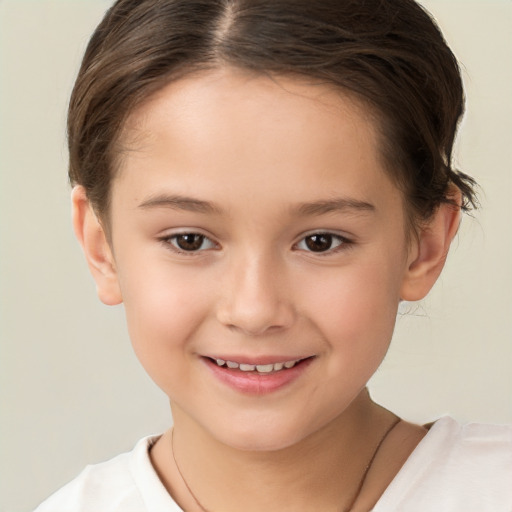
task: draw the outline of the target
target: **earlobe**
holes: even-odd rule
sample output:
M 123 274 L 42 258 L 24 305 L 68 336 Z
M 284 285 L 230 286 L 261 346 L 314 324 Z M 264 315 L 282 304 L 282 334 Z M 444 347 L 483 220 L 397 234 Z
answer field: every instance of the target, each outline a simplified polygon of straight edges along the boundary
M 456 234 L 460 223 L 460 208 L 451 204 L 442 203 L 439 207 L 427 225 L 422 228 L 415 243 L 415 248 L 411 253 L 401 290 L 401 299 L 408 301 L 417 301 L 425 297 L 437 280 L 444 266 L 452 240 Z M 451 192 L 450 197 L 456 204 L 460 204 L 461 198 L 460 192 L 458 189 Z
M 114 258 L 104 230 L 86 195 L 85 189 L 81 186 L 75 186 L 72 192 L 72 209 L 73 225 L 76 236 L 83 249 L 91 273 L 96 283 L 98 295 L 101 301 L 108 305 L 116 305 L 122 302 L 122 297 L 118 281 Z

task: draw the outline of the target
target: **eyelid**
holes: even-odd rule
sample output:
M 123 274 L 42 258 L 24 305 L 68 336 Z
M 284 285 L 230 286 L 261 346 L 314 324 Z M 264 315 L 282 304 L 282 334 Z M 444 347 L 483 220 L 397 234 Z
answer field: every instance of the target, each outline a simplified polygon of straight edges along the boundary
M 158 240 L 168 249 L 179 255 L 192 256 L 196 256 L 206 251 L 219 248 L 219 244 L 213 240 L 211 236 L 207 235 L 196 228 L 183 228 L 178 231 L 174 231 L 158 237 Z M 213 246 L 205 249 L 191 250 L 189 251 L 181 249 L 171 241 L 182 235 L 193 235 L 202 237 Z
M 206 234 L 199 229 L 195 228 L 183 228 L 178 230 L 158 237 L 158 239 L 167 249 L 172 251 L 177 254 L 190 257 L 199 255 L 210 250 L 219 249 L 220 245 L 214 240 L 212 236 Z M 312 230 L 312 231 L 302 234 L 299 240 L 292 245 L 294 249 L 318 256 L 327 256 L 351 248 L 354 244 L 354 240 L 343 234 L 330 230 Z M 315 235 L 325 235 L 330 236 L 340 241 L 340 243 L 334 247 L 326 250 L 317 252 L 311 250 L 298 248 L 298 245 L 303 242 L 306 238 Z M 202 237 L 212 246 L 205 249 L 191 250 L 189 251 L 181 249 L 170 240 L 183 235 L 193 235 Z
M 299 240 L 294 244 L 294 247 L 303 252 L 317 256 L 326 256 L 334 254 L 341 251 L 346 250 L 350 248 L 354 245 L 354 240 L 343 234 L 336 232 L 328 230 L 314 230 L 307 233 L 303 234 Z M 305 241 L 305 239 L 315 235 L 325 235 L 333 237 L 334 239 L 338 239 L 340 243 L 334 247 L 324 251 L 320 251 L 316 252 L 311 250 L 298 248 L 299 244 Z

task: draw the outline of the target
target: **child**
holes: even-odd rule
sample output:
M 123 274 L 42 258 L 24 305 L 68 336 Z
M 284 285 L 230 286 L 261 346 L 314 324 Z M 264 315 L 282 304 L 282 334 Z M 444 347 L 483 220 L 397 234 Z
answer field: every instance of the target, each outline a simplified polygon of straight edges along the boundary
M 474 180 L 451 168 L 451 153 L 457 125 L 463 110 L 463 91 L 456 61 L 430 17 L 413 0 L 321 0 L 120 0 L 111 8 L 90 41 L 72 96 L 68 124 L 74 226 L 104 304 L 124 303 L 133 348 L 145 369 L 169 397 L 175 426 L 161 436 L 142 439 L 130 453 L 89 468 L 36 510 L 45 511 L 333 511 L 512 511 L 512 428 L 478 425 L 462 427 L 448 417 L 427 426 L 409 424 L 372 401 L 365 386 L 388 350 L 399 302 L 423 299 L 438 278 L 463 211 L 475 205 Z

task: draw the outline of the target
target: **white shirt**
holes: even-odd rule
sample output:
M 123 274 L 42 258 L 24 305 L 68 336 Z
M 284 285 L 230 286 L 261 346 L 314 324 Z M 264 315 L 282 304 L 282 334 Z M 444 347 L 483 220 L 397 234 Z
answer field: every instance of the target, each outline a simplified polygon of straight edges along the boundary
M 449 417 L 444 417 L 436 422 L 413 452 L 374 508 L 372 512 L 512 512 L 512 426 L 504 426 L 473 424 L 461 425 Z M 157 441 L 158 435 L 141 439 L 132 451 L 118 456 L 106 462 L 86 467 L 78 477 L 53 495 L 37 508 L 35 512 L 178 512 L 182 511 L 165 489 L 154 469 L 149 458 L 149 448 Z

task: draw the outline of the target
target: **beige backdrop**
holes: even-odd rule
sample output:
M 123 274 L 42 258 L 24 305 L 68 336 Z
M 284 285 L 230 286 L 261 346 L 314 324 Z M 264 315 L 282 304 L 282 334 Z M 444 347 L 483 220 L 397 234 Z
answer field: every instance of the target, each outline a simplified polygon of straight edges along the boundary
M 171 421 L 165 396 L 149 381 L 132 354 L 120 309 L 101 306 L 70 226 L 64 131 L 66 103 L 78 64 L 89 34 L 110 2 L 103 0 L 0 0 L 0 266 L 1 292 L 0 383 L 1 403 L 0 511 L 28 511 L 53 490 L 66 482 L 89 462 L 98 461 L 131 448 L 138 437 L 165 429 Z M 512 168 L 512 2 L 508 0 L 425 0 L 445 31 L 448 40 L 463 64 L 469 106 L 457 152 L 458 166 L 476 177 L 483 187 L 482 208 L 476 219 L 466 218 L 444 275 L 429 298 L 399 320 L 392 350 L 371 384 L 373 396 L 412 421 L 425 422 L 448 413 L 464 421 L 512 422 Z

